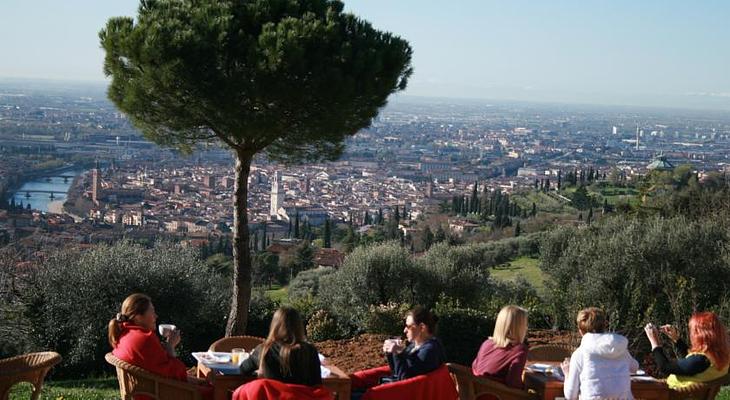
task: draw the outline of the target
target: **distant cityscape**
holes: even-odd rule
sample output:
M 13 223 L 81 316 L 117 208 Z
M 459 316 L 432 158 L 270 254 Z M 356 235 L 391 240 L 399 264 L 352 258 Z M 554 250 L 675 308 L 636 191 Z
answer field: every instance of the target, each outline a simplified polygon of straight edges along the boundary
M 716 112 L 526 103 L 497 103 L 404 97 L 394 99 L 368 128 L 347 141 L 345 155 L 336 162 L 308 165 L 278 165 L 259 156 L 253 165 L 249 181 L 249 223 L 252 231 L 262 231 L 269 243 L 290 236 L 292 221 L 296 218 L 318 227 L 328 219 L 336 223 L 352 223 L 361 230 L 369 229 L 366 215 L 391 214 L 397 208 L 409 217 L 400 220 L 400 229 L 407 233 L 411 220 L 456 196 L 468 195 L 476 181 L 481 191 L 499 189 L 507 194 L 557 179 L 561 172 L 591 168 L 598 174 L 619 174 L 628 180 L 645 173 L 650 166 L 691 164 L 700 178 L 710 171 L 730 172 L 730 115 Z M 232 230 L 233 160 L 229 152 L 212 143 L 187 156 L 147 142 L 105 98 L 102 90 L 74 89 L 49 91 L 0 86 L 0 191 L 5 201 L 24 205 L 25 212 L 0 211 L 0 244 L 22 242 L 29 255 L 49 244 L 88 244 L 113 241 L 122 237 L 154 239 L 165 234 L 198 245 Z

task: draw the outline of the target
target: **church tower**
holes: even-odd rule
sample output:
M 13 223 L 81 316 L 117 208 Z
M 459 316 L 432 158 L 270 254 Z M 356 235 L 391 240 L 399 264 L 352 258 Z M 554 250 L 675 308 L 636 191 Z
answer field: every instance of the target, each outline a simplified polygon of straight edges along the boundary
M 278 211 L 283 205 L 284 195 L 285 195 L 282 184 L 282 177 L 280 171 L 276 171 L 273 176 L 272 183 L 271 194 L 270 219 L 275 220 L 279 219 L 279 215 Z

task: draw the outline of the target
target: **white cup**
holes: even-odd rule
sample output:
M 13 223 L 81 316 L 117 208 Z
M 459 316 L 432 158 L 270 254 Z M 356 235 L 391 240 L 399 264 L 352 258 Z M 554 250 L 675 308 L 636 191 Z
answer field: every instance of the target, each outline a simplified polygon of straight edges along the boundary
M 176 330 L 176 326 L 172 324 L 159 324 L 158 327 L 159 334 L 164 337 L 167 337 L 172 331 Z

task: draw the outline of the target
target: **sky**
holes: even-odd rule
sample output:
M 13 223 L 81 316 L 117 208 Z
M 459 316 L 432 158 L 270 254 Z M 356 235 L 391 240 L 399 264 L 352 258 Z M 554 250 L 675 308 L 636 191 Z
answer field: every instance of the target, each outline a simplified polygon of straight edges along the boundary
M 730 109 L 730 2 L 725 0 L 680 1 L 672 0 L 531 0 L 438 0 L 345 0 L 346 10 L 371 22 L 376 28 L 393 32 L 410 42 L 414 50 L 414 74 L 405 95 L 419 96 L 541 101 L 552 102 Z M 0 77 L 105 82 L 102 70 L 103 55 L 97 35 L 109 17 L 136 14 L 138 0 L 0 0 Z

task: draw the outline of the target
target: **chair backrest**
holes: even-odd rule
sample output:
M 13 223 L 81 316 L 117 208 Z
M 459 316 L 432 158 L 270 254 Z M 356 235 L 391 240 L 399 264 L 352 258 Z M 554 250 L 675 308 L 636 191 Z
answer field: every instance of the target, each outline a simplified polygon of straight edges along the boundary
M 546 345 L 541 345 L 530 347 L 528 353 L 528 361 L 545 361 L 562 362 L 565 358 L 569 358 L 574 350 L 573 348 L 567 345 L 557 345 L 550 344 Z
M 670 399 L 675 400 L 712 400 L 717 396 L 722 387 L 730 384 L 730 373 L 720 378 L 706 382 L 697 382 L 683 388 L 670 390 Z
M 526 391 L 512 388 L 501 383 L 486 378 L 474 376 L 472 372 L 471 368 L 457 364 L 449 363 L 447 365 L 450 373 L 457 386 L 460 400 L 473 400 L 477 399 L 481 396 L 487 395 L 498 400 L 536 400 L 536 396 Z
M 50 369 L 61 361 L 61 356 L 55 352 L 39 352 L 21 355 L 0 360 L 0 399 L 4 400 L 8 399 L 10 389 L 16 384 L 22 382 L 29 382 L 33 387 L 31 398 L 34 400 L 39 398 L 43 382 L 46 375 Z
M 458 400 L 458 394 L 455 383 L 452 380 L 446 365 L 443 365 L 435 370 L 426 374 L 390 383 L 386 383 L 369 388 L 362 396 L 362 400 L 394 400 L 409 399 L 432 400 Z
M 111 353 L 107 353 L 105 357 L 106 361 L 115 367 L 120 388 L 120 392 L 122 400 L 131 400 L 138 396 L 145 396 L 153 399 L 162 400 L 168 399 L 185 400 L 202 400 L 202 396 L 196 385 L 181 381 L 166 378 L 152 373 L 146 370 L 128 363 L 118 358 Z
M 264 342 L 264 338 L 252 336 L 231 336 L 229 337 L 221 338 L 210 345 L 209 349 L 210 351 L 225 352 L 230 352 L 234 348 L 244 348 L 247 352 L 251 352 L 255 347 Z

